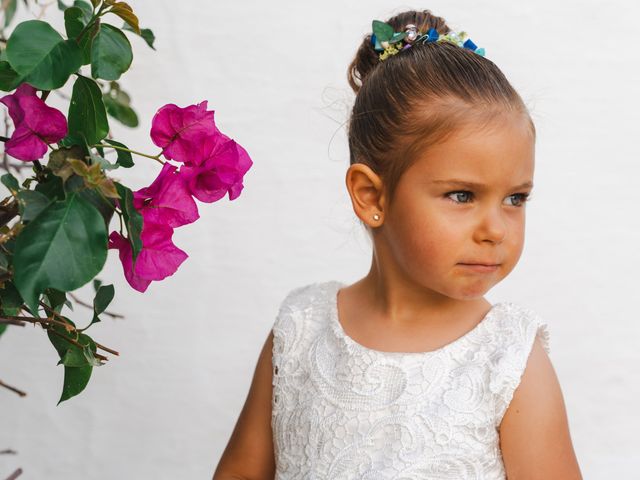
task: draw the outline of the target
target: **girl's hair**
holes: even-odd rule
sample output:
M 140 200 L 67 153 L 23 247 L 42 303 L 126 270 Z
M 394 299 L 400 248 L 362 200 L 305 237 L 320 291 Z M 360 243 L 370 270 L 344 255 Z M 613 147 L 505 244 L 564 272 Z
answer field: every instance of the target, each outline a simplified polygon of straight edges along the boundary
M 381 62 L 371 43 L 370 33 L 363 40 L 348 70 L 348 81 L 357 96 L 348 123 L 348 138 L 350 153 L 350 164 L 364 163 L 379 175 L 387 189 L 387 201 L 391 204 L 399 178 L 421 154 L 463 126 L 483 127 L 507 112 L 523 113 L 528 119 L 535 139 L 535 127 L 525 104 L 497 66 L 490 60 L 470 50 L 448 42 L 416 43 Z M 422 34 L 434 27 L 441 35 L 451 31 L 442 17 L 435 16 L 428 10 L 418 11 L 407 11 L 396 15 L 386 21 L 397 32 L 402 32 L 407 24 L 414 24 Z

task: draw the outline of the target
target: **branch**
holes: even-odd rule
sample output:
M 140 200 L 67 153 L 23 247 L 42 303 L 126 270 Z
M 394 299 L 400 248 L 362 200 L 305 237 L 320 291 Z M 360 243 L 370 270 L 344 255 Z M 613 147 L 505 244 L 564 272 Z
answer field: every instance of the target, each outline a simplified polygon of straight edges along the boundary
M 18 321 L 34 323 L 49 324 L 55 324 L 64 327 L 69 331 L 76 330 L 73 326 L 67 323 L 58 321 L 50 318 L 35 317 L 19 316 L 10 316 L 6 315 L 0 318 L 1 323 L 13 323 L 13 321 Z
M 15 472 L 10 475 L 6 480 L 14 480 L 23 473 L 22 469 L 20 468 L 18 468 Z
M 64 319 L 64 318 L 44 302 L 40 301 L 40 305 L 44 307 L 47 311 L 55 317 L 56 316 Z M 105 347 L 98 343 L 94 341 L 96 347 L 113 354 L 119 356 L 119 352 L 118 352 L 107 347 Z M 67 323 L 64 323 L 65 328 L 71 328 L 71 331 L 78 331 L 74 326 Z M 103 356 L 98 354 L 93 354 L 97 357 L 105 360 L 109 360 Z M 58 333 L 52 330 L 54 333 Z M 79 343 L 78 345 L 82 347 Z
M 86 346 L 84 346 L 78 342 L 77 341 L 65 336 L 54 330 L 50 328 L 47 328 L 48 331 L 56 335 L 77 346 L 82 349 Z M 99 359 L 104 361 L 108 361 L 108 358 L 102 355 L 97 353 L 93 353 L 94 356 Z
M 25 322 L 19 320 L 4 318 L 0 318 L 0 324 L 9 324 L 19 326 L 24 326 L 26 325 Z
M 24 392 L 20 390 L 15 387 L 9 385 L 0 380 L 0 386 L 3 387 L 4 387 L 16 393 L 22 397 L 26 396 L 27 395 L 26 392 Z

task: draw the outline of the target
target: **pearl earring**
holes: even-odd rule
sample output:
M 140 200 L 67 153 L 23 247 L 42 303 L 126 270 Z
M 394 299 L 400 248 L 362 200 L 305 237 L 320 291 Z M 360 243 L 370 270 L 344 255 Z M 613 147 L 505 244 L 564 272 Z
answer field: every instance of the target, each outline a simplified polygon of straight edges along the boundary
M 380 220 L 380 215 L 376 213 L 376 214 L 373 215 L 373 219 L 377 221 Z

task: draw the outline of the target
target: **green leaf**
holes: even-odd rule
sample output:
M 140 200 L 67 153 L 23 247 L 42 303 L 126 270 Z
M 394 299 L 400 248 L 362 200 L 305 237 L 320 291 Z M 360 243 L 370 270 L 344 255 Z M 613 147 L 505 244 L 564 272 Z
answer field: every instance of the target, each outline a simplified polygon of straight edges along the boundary
M 94 40 L 91 50 L 91 73 L 92 77 L 107 80 L 118 80 L 122 74 L 128 70 L 132 62 L 133 56 L 130 42 L 121 30 L 108 24 L 100 24 L 100 30 Z
M 34 190 L 23 190 L 18 192 L 17 196 L 19 211 L 22 222 L 25 223 L 32 221 L 36 216 L 50 204 L 52 200 L 42 193 Z
M 135 165 L 133 161 L 131 152 L 116 149 L 117 155 L 117 159 L 116 164 L 125 168 L 129 168 Z M 129 148 L 127 146 L 121 143 L 114 140 L 108 139 L 103 140 L 112 145 L 124 148 Z
M 106 198 L 99 194 L 96 188 L 91 187 L 87 188 L 87 184 L 83 178 L 77 175 L 72 175 L 65 183 L 65 187 L 68 192 L 75 192 L 83 199 L 96 208 L 104 220 L 105 228 L 109 225 L 115 211 L 115 199 Z
M 18 180 L 10 173 L 6 173 L 6 174 L 1 175 L 0 180 L 4 186 L 5 185 L 14 195 L 20 189 Z
M 60 360 L 57 365 L 63 364 L 65 372 L 64 377 L 63 390 L 60 398 L 58 404 L 82 392 L 88 383 L 94 366 L 102 365 L 95 356 L 97 348 L 95 342 L 87 335 L 76 332 L 69 332 L 63 327 L 59 325 L 53 325 L 48 330 L 47 334 L 50 341 L 58 353 Z M 74 323 L 66 317 L 62 317 L 66 322 L 75 327 Z M 64 338 L 76 341 L 80 346 L 74 344 Z
M 92 355 L 96 350 L 95 342 L 86 334 L 78 333 L 76 341 L 82 345 L 82 348 L 71 343 L 65 342 L 69 347 L 61 357 L 58 363 L 68 367 L 100 366 L 100 361 Z M 56 325 L 56 328 L 65 329 Z
M 85 22 L 86 25 L 90 21 L 93 15 L 93 9 L 92 5 L 85 1 L 81 0 L 75 0 L 73 6 L 74 7 L 78 8 L 83 11 Z
M 57 201 L 48 207 L 37 217 L 23 228 L 16 240 L 14 255 L 14 283 L 28 306 L 37 309 L 39 296 L 48 286 L 64 291 L 72 291 L 84 285 L 100 272 L 107 258 L 107 228 L 99 211 L 74 191 L 63 201 Z
M 104 94 L 103 99 L 108 114 L 115 119 L 126 126 L 133 128 L 139 125 L 138 117 L 135 111 L 130 107 L 119 102 L 108 94 Z
M 121 198 L 119 202 L 127 230 L 128 238 L 132 248 L 132 257 L 134 265 L 138 255 L 142 248 L 142 242 L 140 237 L 143 225 L 143 220 L 142 216 L 135 208 L 133 204 L 133 192 L 127 187 L 118 182 L 114 182 L 117 190 Z
M 81 348 L 72 346 L 73 348 L 68 349 L 60 360 L 58 364 L 62 364 L 66 367 L 80 367 L 88 365 L 87 360 Z
M 2 336 L 2 335 L 5 331 L 6 330 L 8 325 L 6 324 L 0 324 L 0 336 Z
M 4 23 L 4 29 L 10 24 L 14 17 L 16 11 L 17 5 L 17 0 L 3 0 L 4 18 L 5 16 Z
M 97 143 L 108 135 L 109 129 L 106 112 L 102 98 L 102 92 L 94 80 L 83 76 L 79 75 L 74 84 L 69 108 L 68 117 L 69 136 L 77 136 L 80 132 L 90 145 Z
M 84 14 L 82 10 L 78 7 L 70 7 L 64 11 L 65 29 L 68 39 L 76 39 L 82 31 L 86 25 L 84 18 Z
M 88 383 L 92 372 L 93 367 L 90 365 L 82 367 L 65 367 L 63 390 L 57 405 L 64 401 L 69 399 L 77 395 L 83 391 Z
M 16 72 L 24 77 L 24 81 L 38 89 L 51 90 L 62 87 L 70 75 L 80 68 L 82 61 L 80 48 L 74 40 L 65 40 L 48 23 L 38 20 L 30 20 L 19 23 L 13 31 L 7 42 L 7 57 L 11 66 Z
M 93 163 L 100 163 L 102 170 L 111 170 L 116 169 L 120 166 L 117 163 L 113 164 L 101 155 L 93 153 L 91 150 L 90 155 Z M 103 150 L 99 146 L 97 149 Z
M 377 20 L 373 20 L 372 25 L 372 30 L 379 42 L 388 41 L 391 39 L 394 33 L 394 30 L 392 26 L 384 22 Z
M 21 82 L 22 84 L 23 76 L 18 74 L 11 66 L 8 61 L 0 61 L 0 90 L 7 91 L 11 91 L 18 87 Z
M 115 293 L 114 286 L 111 284 L 107 285 L 101 285 L 96 294 L 94 298 L 93 305 L 95 315 L 98 315 L 104 312 L 113 299 Z
M 63 305 L 70 304 L 66 297 L 66 293 L 62 291 L 51 288 L 45 290 L 46 303 L 54 310 L 58 313 L 60 313 Z
M 100 29 L 100 18 L 96 18 L 86 32 L 80 37 L 79 46 L 82 52 L 82 65 L 87 65 L 91 63 L 91 50 L 94 40 Z
M 93 317 L 91 323 L 86 327 L 82 330 L 85 330 L 95 323 L 100 322 L 99 315 L 105 311 L 111 301 L 113 300 L 115 291 L 113 286 L 111 283 L 110 285 L 100 286 L 97 291 L 93 301 Z
M 61 178 L 55 175 L 49 174 L 45 180 L 37 184 L 34 190 L 42 193 L 52 200 L 64 200 L 66 196 L 63 186 L 63 182 Z
M 392 37 L 389 41 L 391 43 L 396 43 L 400 41 L 406 37 L 406 32 L 396 32 L 398 33 L 394 33 Z
M 74 332 L 68 332 L 64 327 L 54 324 L 47 330 L 47 335 L 51 343 L 56 350 L 60 358 L 62 358 L 66 354 L 67 350 L 73 346 L 72 343 L 69 342 L 64 338 L 76 340 L 78 334 Z M 61 316 L 64 322 L 69 324 L 74 327 L 76 326 L 71 320 L 64 316 Z
M 0 289 L 0 301 L 2 312 L 6 315 L 18 315 L 23 302 L 22 298 L 12 282 L 10 281 L 6 281 L 3 288 Z
M 151 49 L 155 50 L 154 44 L 155 40 L 155 36 L 151 29 L 146 28 L 142 28 L 139 34 L 129 25 L 126 22 L 121 29 L 125 30 L 130 31 L 139 35 L 147 44 Z

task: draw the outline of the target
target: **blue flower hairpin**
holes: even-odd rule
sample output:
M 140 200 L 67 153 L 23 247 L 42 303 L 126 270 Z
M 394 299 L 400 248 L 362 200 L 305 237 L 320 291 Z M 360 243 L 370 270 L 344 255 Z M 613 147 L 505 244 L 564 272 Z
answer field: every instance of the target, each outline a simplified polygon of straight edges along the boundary
M 393 26 L 381 21 L 373 20 L 372 27 L 371 44 L 377 52 L 380 52 L 379 57 L 381 61 L 404 50 L 410 48 L 415 42 L 427 43 L 443 41 L 447 41 L 460 47 L 468 49 L 481 56 L 485 56 L 485 49 L 477 47 L 464 31 L 458 32 L 450 32 L 446 34 L 439 34 L 436 29 L 431 28 L 424 34 L 418 32 L 417 27 L 412 24 L 405 25 L 405 32 L 394 32 Z

